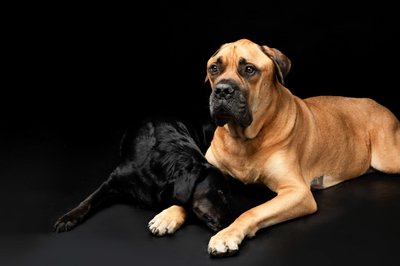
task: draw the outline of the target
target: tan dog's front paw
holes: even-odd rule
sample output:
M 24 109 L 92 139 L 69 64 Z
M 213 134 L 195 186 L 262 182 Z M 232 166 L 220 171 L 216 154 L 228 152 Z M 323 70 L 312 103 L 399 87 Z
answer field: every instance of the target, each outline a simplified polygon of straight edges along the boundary
M 216 257 L 229 256 L 236 254 L 239 250 L 239 246 L 242 241 L 244 236 L 237 231 L 233 229 L 226 228 L 222 230 L 212 237 L 211 238 L 208 245 L 208 251 L 209 255 Z
M 186 218 L 186 213 L 184 209 L 179 206 L 175 205 L 164 210 L 155 216 L 148 224 L 149 229 L 154 235 L 161 236 L 169 234 L 172 234 L 181 227 L 184 222 Z

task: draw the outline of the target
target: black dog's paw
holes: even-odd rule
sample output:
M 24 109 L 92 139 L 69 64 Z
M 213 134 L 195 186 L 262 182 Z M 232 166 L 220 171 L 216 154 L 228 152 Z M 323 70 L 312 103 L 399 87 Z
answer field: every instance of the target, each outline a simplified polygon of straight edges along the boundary
M 59 218 L 54 225 L 54 231 L 58 233 L 63 232 L 69 231 L 70 230 L 78 224 L 78 220 L 70 217 L 68 216 L 64 216 L 60 218 Z
M 82 207 L 78 207 L 60 217 L 55 223 L 53 227 L 55 232 L 59 233 L 69 231 L 79 224 L 83 219 L 87 213 L 88 212 L 88 208 Z

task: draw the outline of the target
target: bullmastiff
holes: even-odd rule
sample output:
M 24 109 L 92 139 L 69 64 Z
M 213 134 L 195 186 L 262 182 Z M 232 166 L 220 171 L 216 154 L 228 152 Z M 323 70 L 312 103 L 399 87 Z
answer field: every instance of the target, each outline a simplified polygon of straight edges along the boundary
M 317 206 L 312 193 L 313 188 L 324 189 L 361 175 L 372 169 L 391 174 L 400 172 L 400 122 L 387 108 L 368 98 L 353 98 L 337 96 L 321 96 L 302 99 L 292 94 L 284 85 L 284 80 L 291 67 L 291 60 L 278 50 L 243 39 L 234 42 L 223 44 L 207 62 L 207 77 L 212 89 L 209 102 L 211 116 L 218 126 L 206 155 L 207 160 L 227 174 L 245 183 L 262 183 L 277 194 L 274 198 L 241 214 L 227 227 L 212 236 L 208 244 L 208 253 L 212 256 L 223 256 L 235 254 L 244 238 L 254 236 L 258 230 L 278 223 L 317 212 Z

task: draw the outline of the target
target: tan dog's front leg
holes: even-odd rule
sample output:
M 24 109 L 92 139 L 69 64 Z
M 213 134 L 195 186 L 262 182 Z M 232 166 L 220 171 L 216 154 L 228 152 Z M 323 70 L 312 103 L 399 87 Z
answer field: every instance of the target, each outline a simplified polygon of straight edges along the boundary
M 213 256 L 225 256 L 235 254 L 239 249 L 239 245 L 245 237 L 253 237 L 259 229 L 266 227 L 288 220 L 315 212 L 317 209 L 316 203 L 310 190 L 305 186 L 302 185 L 297 187 L 285 187 L 277 192 L 277 196 L 267 202 L 257 206 L 243 213 L 230 225 L 216 234 L 210 239 L 208 247 L 208 253 Z
M 186 211 L 182 206 L 174 205 L 166 209 L 165 209 L 154 217 L 148 224 L 149 229 L 154 235 L 161 236 L 169 234 L 172 234 L 182 226 L 186 219 Z

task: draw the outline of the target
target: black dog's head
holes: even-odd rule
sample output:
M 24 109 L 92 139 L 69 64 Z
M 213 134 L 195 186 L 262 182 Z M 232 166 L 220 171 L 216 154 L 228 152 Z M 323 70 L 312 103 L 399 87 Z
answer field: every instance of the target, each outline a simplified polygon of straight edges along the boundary
M 205 169 L 203 175 L 194 188 L 192 199 L 192 209 L 197 218 L 204 222 L 208 227 L 214 231 L 219 231 L 228 225 L 232 220 L 232 213 L 231 204 L 232 200 L 230 191 L 226 177 L 217 169 L 210 165 L 210 166 Z
M 228 225 L 232 219 L 231 206 L 231 197 L 228 180 L 222 172 L 207 162 L 204 153 L 209 146 L 216 127 L 214 123 L 206 122 L 196 126 L 192 124 L 181 122 L 175 122 L 173 123 L 163 124 L 157 128 L 158 134 L 156 138 L 158 142 L 157 149 L 153 148 L 157 153 L 153 152 L 153 162 L 151 170 L 156 170 L 157 164 L 161 162 L 160 167 L 164 172 L 168 186 L 164 187 L 165 182 L 158 182 L 163 186 L 162 191 L 158 197 L 163 204 L 176 204 L 185 207 L 193 216 L 213 230 L 217 231 Z
M 174 188 L 174 194 L 175 204 L 186 206 L 197 219 L 206 225 L 212 230 L 217 231 L 227 226 L 232 220 L 233 215 L 232 208 L 232 199 L 228 181 L 222 172 L 207 162 L 196 165 L 197 169 L 187 172 L 185 176 L 175 181 Z

